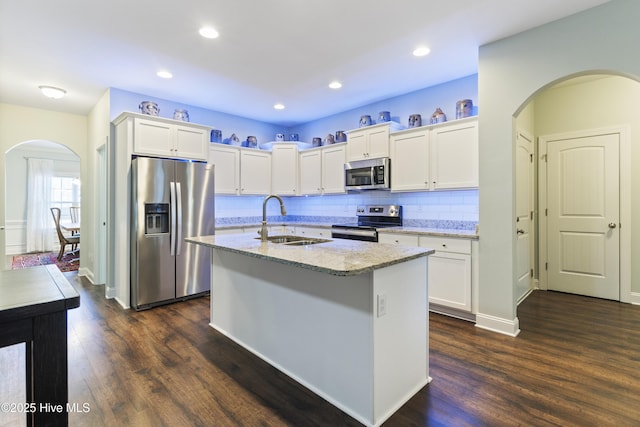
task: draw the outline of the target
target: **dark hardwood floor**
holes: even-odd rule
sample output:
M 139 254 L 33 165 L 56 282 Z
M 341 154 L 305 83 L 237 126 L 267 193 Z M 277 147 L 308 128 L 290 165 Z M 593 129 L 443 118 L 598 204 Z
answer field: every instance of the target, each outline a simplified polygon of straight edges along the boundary
M 387 421 L 384 426 L 640 426 L 640 307 L 584 297 L 539 291 L 533 293 L 518 309 L 522 334 L 514 338 L 482 330 L 467 322 L 430 313 L 430 372 L 433 380 Z M 202 298 L 141 312 L 122 310 L 114 300 L 104 300 L 104 287 L 91 285 L 74 274 L 67 274 L 69 279 L 81 292 L 81 308 L 69 311 L 69 368 L 70 402 L 80 404 L 88 403 L 89 412 L 70 414 L 70 426 L 358 426 L 357 422 L 209 327 L 209 298 Z M 0 393 L 10 394 L 12 386 L 23 384 L 23 369 L 16 368 L 16 358 L 23 357 L 24 345 L 0 350 Z M 0 396 L 0 403 L 22 398 L 18 394 Z M 3 421 L 0 413 L 0 425 L 15 425 L 13 421 Z

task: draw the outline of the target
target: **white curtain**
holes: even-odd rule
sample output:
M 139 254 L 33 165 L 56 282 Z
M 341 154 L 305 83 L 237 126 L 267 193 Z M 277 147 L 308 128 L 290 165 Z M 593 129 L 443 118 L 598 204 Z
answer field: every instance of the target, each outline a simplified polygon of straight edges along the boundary
M 53 170 L 53 161 L 45 159 L 38 159 L 28 158 L 28 182 L 27 205 L 27 225 L 26 223 L 27 242 L 26 246 L 27 252 L 45 252 L 53 250 L 53 235 L 52 230 L 55 226 L 50 210 L 51 192 L 51 185 Z

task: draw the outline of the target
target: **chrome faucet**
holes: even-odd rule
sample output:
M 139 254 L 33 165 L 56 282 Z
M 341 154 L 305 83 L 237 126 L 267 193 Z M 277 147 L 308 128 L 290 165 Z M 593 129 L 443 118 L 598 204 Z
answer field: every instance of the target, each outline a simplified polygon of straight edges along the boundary
M 266 197 L 263 202 L 263 213 L 261 229 L 259 233 L 261 237 L 261 241 L 268 241 L 268 233 L 266 215 L 266 205 L 268 200 L 272 198 L 276 198 L 280 204 L 281 213 L 283 216 L 286 215 L 286 210 L 282 198 L 277 195 L 273 194 Z

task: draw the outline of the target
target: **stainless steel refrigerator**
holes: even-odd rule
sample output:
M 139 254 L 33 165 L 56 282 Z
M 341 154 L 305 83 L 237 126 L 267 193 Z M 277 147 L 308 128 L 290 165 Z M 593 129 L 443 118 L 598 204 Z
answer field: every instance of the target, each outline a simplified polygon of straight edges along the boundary
M 210 289 L 210 250 L 204 246 L 185 243 L 184 238 L 194 236 L 215 234 L 214 203 L 214 176 L 213 165 L 201 162 L 141 157 L 132 159 L 131 174 L 132 178 L 131 223 L 131 304 L 134 309 L 139 310 L 208 293 Z

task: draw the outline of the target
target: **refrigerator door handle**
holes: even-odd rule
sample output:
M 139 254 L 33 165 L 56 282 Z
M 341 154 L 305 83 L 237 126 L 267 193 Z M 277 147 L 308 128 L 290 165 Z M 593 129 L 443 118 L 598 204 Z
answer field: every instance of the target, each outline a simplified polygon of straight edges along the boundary
M 170 224 L 170 255 L 175 257 L 176 231 L 176 183 L 172 181 L 170 184 L 170 205 L 171 209 L 170 216 L 171 219 Z
M 176 255 L 180 255 L 182 242 L 182 226 L 183 228 L 182 219 L 182 204 L 181 187 L 181 183 L 177 181 L 176 186 L 177 216 L 177 233 L 178 235 L 175 243 L 176 249 Z

